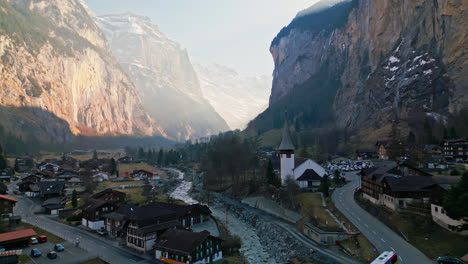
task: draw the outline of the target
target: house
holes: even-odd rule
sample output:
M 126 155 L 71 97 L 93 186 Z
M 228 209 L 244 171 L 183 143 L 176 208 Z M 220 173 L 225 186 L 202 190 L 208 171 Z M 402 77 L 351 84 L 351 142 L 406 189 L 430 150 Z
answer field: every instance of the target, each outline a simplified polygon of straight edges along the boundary
M 431 214 L 432 220 L 440 226 L 444 228 L 453 232 L 456 232 L 462 235 L 468 235 L 468 230 L 463 230 L 463 226 L 468 224 L 468 219 L 453 219 L 448 216 L 443 206 L 444 198 L 448 191 L 462 179 L 458 176 L 435 176 L 433 180 L 434 180 L 434 184 L 426 187 L 430 194 L 431 205 L 430 203 L 431 210 Z
M 368 200 L 375 204 L 381 204 L 383 193 L 383 186 L 382 181 L 385 176 L 396 175 L 392 173 L 398 168 L 398 164 L 393 161 L 381 161 L 383 162 L 376 163 L 374 167 L 367 168 L 363 168 L 360 172 L 361 180 L 361 187 L 363 194 L 363 198 Z
M 345 232 L 329 231 L 323 230 L 319 228 L 312 223 L 308 222 L 303 224 L 303 233 L 316 242 L 321 244 L 324 245 L 335 245 L 336 241 L 341 241 L 349 239 L 349 238 L 353 235 Z
M 64 203 L 65 203 L 63 199 L 59 197 L 53 197 L 55 198 L 51 198 L 44 201 L 41 206 L 45 209 L 46 213 L 50 215 L 58 215 L 60 211 L 64 209 Z
M 1 220 L 4 221 L 9 221 L 12 216 L 13 216 L 13 209 L 16 204 L 18 201 L 15 199 L 9 196 L 4 195 L 0 195 L 0 204 Z
M 318 189 L 320 186 L 322 179 L 322 177 L 318 174 L 317 174 L 315 170 L 311 169 L 308 169 L 304 171 L 304 172 L 300 177 L 296 179 L 300 188 L 311 188 Z
M 180 225 L 187 228 L 190 228 L 199 224 L 209 221 L 210 216 L 212 213 L 210 209 L 205 205 L 198 204 L 188 205 L 183 205 L 159 202 L 153 204 L 154 209 L 160 208 L 157 210 L 164 209 L 172 211 L 177 215 Z
M 383 186 L 383 195 L 382 197 L 383 205 L 395 211 L 404 209 L 414 211 L 425 214 L 430 214 L 430 203 L 429 192 L 425 187 L 432 185 L 434 182 L 431 177 L 421 176 L 409 176 L 405 177 L 399 176 L 387 176 L 382 180 Z
M 285 185 L 288 178 L 291 178 L 297 181 L 299 187 L 304 188 L 314 188 L 317 179 L 309 180 L 307 179 L 312 179 L 310 175 L 319 176 L 321 179 L 326 173 L 325 169 L 318 164 L 312 160 L 307 158 L 294 158 L 294 152 L 295 148 L 290 135 L 289 130 L 289 126 L 286 120 L 283 130 L 282 140 L 278 150 L 280 154 L 280 161 L 281 181 L 282 185 Z M 310 172 L 314 170 L 314 173 Z M 307 172 L 305 171 L 310 170 Z
M 24 182 L 37 183 L 41 181 L 41 177 L 37 175 L 30 175 L 28 176 L 27 176 L 21 179 L 22 182 Z
M 376 152 L 374 150 L 366 149 L 357 149 L 355 152 L 357 160 L 367 160 L 372 159 L 376 156 Z
M 125 204 L 126 193 L 115 190 L 108 188 L 91 196 L 91 199 L 95 199 L 108 201 L 111 202 L 119 207 Z
M 80 207 L 82 211 L 82 225 L 87 227 L 93 230 L 98 230 L 104 227 L 104 220 L 103 215 L 112 212 L 118 208 L 113 203 L 105 200 L 95 199 L 90 199 L 87 203 Z
M 92 175 L 94 183 L 95 182 L 101 182 L 107 180 L 109 180 L 109 173 L 105 172 L 97 172 Z
M 124 156 L 126 157 L 119 158 L 118 161 L 119 163 L 124 164 L 133 163 L 134 161 L 134 159 L 133 158 L 129 156 Z
M 390 145 L 390 141 L 386 141 L 386 140 L 384 141 L 377 141 L 375 145 L 376 149 L 379 159 L 384 160 L 388 160 L 389 158 L 388 154 L 388 150 Z
M 30 241 L 31 241 L 31 238 L 37 235 L 35 231 L 32 229 L 24 229 L 26 230 L 12 231 L 14 232 L 1 233 L 0 236 L 0 246 L 5 247 L 14 248 L 28 246 Z
M 431 158 L 435 159 L 439 159 L 443 157 L 443 148 L 438 145 L 425 145 L 424 150 L 425 153 Z
M 447 161 L 464 161 L 468 160 L 468 139 L 456 139 L 452 140 L 444 140 L 442 144 L 444 156 Z
M 89 159 L 91 160 L 82 161 L 79 166 L 87 171 L 99 172 L 98 171 L 110 172 L 111 168 L 111 159 Z
M 40 191 L 40 197 L 44 199 L 47 199 L 55 197 L 59 197 L 64 196 L 65 192 L 64 191 L 65 183 L 60 181 L 42 181 L 36 184 L 39 187 Z
M 0 170 L 0 181 L 3 182 L 10 182 L 13 177 L 14 177 L 15 173 L 12 169 L 6 168 L 2 170 Z
M 60 166 L 52 163 L 45 163 L 47 164 L 40 165 L 39 168 L 40 171 L 47 171 L 56 173 L 57 172 L 60 170 Z
M 38 185 L 33 183 L 28 182 L 24 182 L 19 186 L 20 192 L 22 188 L 23 189 L 26 196 L 31 198 L 35 198 L 40 197 L 40 189 Z
M 193 232 L 185 230 L 175 229 L 169 229 L 163 233 L 154 245 L 155 254 L 155 258 L 166 263 L 195 263 L 199 264 L 204 263 L 210 263 L 222 260 L 221 239 L 210 235 L 209 231 Z
M 151 172 L 144 170 L 135 170 L 131 175 L 132 179 L 136 181 L 144 180 L 148 181 L 148 180 L 153 178 L 153 177 L 156 173 Z

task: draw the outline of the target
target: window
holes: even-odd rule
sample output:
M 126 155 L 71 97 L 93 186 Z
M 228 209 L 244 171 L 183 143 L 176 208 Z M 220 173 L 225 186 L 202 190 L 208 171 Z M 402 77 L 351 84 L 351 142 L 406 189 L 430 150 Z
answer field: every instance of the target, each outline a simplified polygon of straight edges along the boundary
M 438 207 L 435 207 L 435 212 L 438 212 Z
M 443 214 L 445 214 L 445 211 L 442 207 L 441 212 Z

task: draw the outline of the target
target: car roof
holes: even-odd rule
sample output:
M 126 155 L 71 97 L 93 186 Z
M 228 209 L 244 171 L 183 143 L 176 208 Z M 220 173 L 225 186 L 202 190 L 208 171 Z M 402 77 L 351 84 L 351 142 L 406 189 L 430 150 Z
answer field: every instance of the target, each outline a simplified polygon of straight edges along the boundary
M 39 236 L 39 238 L 43 238 L 47 236 L 44 235 L 40 235 L 42 236 Z

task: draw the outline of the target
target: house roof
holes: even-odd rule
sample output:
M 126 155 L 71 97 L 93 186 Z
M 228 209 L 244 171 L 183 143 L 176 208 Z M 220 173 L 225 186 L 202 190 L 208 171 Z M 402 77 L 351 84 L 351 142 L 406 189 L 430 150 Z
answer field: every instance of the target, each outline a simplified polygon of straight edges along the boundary
M 298 181 L 320 181 L 323 179 L 315 172 L 316 171 L 312 169 L 308 169 L 304 171 L 304 172 L 300 177 L 295 180 Z
M 390 141 L 386 140 L 379 140 L 381 141 L 377 141 L 375 145 L 378 146 L 382 145 L 382 146 L 386 148 L 390 145 Z
M 299 157 L 295 157 L 295 167 L 299 167 L 300 165 L 308 160 L 309 160 L 309 158 Z
M 62 198 L 54 197 L 56 198 L 52 198 L 45 200 L 42 204 L 42 206 L 53 205 L 62 205 L 63 201 Z
M 32 192 L 40 192 L 40 189 L 38 185 L 36 184 L 30 184 L 29 186 L 29 190 Z
M 164 230 L 178 226 L 180 224 L 178 220 L 174 219 L 166 222 L 160 223 L 156 223 L 149 225 L 143 227 L 138 229 L 138 232 L 144 233 L 144 234 L 153 232 L 158 231 Z
M 116 196 L 124 198 L 126 197 L 126 193 L 115 190 L 111 189 L 113 188 L 108 188 L 91 196 L 91 198 L 98 199 L 103 195 L 105 195 L 107 193 L 111 193 Z
M 0 199 L 11 201 L 12 202 L 16 202 L 14 203 L 18 202 L 17 200 L 9 196 L 4 195 L 0 195 Z
M 388 188 L 389 188 L 394 192 L 402 192 L 423 191 L 428 191 L 423 188 L 429 186 L 435 183 L 431 177 L 421 176 L 396 177 L 389 176 L 385 177 L 384 181 L 388 184 Z
M 0 234 L 0 243 L 18 239 L 26 238 L 30 237 L 35 236 L 37 235 L 35 231 L 32 229 L 24 229 L 26 230 L 22 230 L 4 233 Z
M 398 165 L 395 161 L 381 161 L 383 162 L 376 163 L 374 167 L 367 168 L 363 168 L 360 173 L 364 176 L 375 181 L 382 181 L 385 176 L 389 176 L 393 175 L 390 172 L 399 166 Z
M 62 192 L 64 188 L 65 184 L 65 182 L 61 181 L 43 181 L 36 184 L 38 185 L 38 186 L 42 195 L 51 194 L 58 194 Z
M 211 234 L 207 231 L 197 232 L 193 232 L 184 230 L 176 229 L 169 229 L 161 235 L 155 244 L 153 248 L 161 249 L 183 253 L 187 255 L 191 254 L 195 249 L 207 239 Z
M 295 148 L 290 135 L 289 128 L 287 121 L 285 121 L 284 127 L 283 129 L 282 140 L 278 150 L 294 150 Z
M 90 199 L 88 202 L 80 207 L 81 210 L 87 212 L 91 212 L 95 211 L 105 205 L 109 203 L 108 201 L 96 199 Z

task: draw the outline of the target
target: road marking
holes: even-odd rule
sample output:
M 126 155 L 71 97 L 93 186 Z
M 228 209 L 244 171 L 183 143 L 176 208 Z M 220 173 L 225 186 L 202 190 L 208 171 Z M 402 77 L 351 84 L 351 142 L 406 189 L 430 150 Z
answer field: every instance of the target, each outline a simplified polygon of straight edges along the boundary
M 400 261 L 404 261 L 403 260 L 401 256 L 397 256 L 400 258 Z
M 375 234 L 378 234 L 373 230 L 371 231 Z
M 72 252 L 67 249 L 65 249 L 66 251 L 73 255 L 74 255 Z
M 393 247 L 389 247 L 391 248 L 393 252 L 397 252 L 396 251 Z
M 381 237 L 381 241 L 385 243 L 387 242 L 382 238 Z
M 360 221 L 362 220 L 358 217 L 356 218 Z
M 367 224 L 363 224 L 368 228 L 369 226 Z

